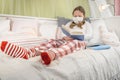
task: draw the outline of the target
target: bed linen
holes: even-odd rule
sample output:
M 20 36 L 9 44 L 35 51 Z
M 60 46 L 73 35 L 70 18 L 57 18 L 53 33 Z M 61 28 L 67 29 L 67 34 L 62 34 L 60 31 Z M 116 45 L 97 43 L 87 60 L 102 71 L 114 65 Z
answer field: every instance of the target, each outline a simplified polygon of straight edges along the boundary
M 1 51 L 0 54 L 0 80 L 116 80 L 114 79 L 119 80 L 120 78 L 120 51 L 119 49 L 120 47 L 111 47 L 110 49 L 104 50 L 92 50 L 90 49 L 82 50 L 74 52 L 74 54 L 70 54 L 52 62 L 49 66 L 46 66 L 40 63 L 40 56 L 35 57 L 28 60 L 20 59 L 19 58 L 17 59 L 9 58 L 11 57 L 4 55 Z

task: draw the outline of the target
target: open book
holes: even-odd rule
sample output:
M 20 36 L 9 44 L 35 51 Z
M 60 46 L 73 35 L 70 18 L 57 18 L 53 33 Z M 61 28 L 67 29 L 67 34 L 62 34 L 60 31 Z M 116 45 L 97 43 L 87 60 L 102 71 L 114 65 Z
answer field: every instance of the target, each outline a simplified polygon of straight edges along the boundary
M 68 36 L 70 36 L 75 39 L 83 41 L 84 40 L 84 36 L 82 32 L 78 31 L 80 32 L 76 31 L 74 31 L 70 32 L 69 29 L 70 28 L 68 28 L 63 25 L 61 28 L 64 34 Z

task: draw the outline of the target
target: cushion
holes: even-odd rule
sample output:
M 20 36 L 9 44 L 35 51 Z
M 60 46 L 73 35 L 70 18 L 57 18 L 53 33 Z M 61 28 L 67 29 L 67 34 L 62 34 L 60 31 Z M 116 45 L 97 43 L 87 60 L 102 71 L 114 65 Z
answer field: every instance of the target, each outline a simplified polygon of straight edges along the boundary
M 57 19 L 58 27 L 62 27 L 62 25 L 66 25 L 67 23 L 71 21 L 72 20 L 67 18 L 61 17 L 57 17 Z
M 47 20 L 49 21 L 46 20 L 45 22 L 41 22 L 40 25 L 40 30 L 41 36 L 42 36 L 48 39 L 55 39 L 56 38 L 56 34 L 57 26 L 56 21 L 54 22 L 55 21 L 51 21 Z
M 0 33 L 3 32 L 11 31 L 10 30 L 10 20 L 0 20 Z
M 73 20 L 68 18 L 62 17 L 57 17 L 58 28 L 59 27 L 63 26 L 61 25 L 66 25 L 66 24 L 71 21 Z M 89 22 L 91 22 L 89 18 L 86 17 L 85 20 Z
M 87 44 L 89 46 L 98 45 L 103 44 L 103 43 L 101 39 L 100 32 L 100 27 L 105 27 L 103 28 L 107 29 L 106 25 L 104 21 L 105 20 L 100 20 L 102 19 L 98 20 L 95 20 L 91 22 L 92 27 L 93 31 L 93 35 L 92 40 L 91 38 Z
M 101 34 L 102 40 L 104 44 L 107 44 L 113 46 L 119 46 L 120 44 L 119 38 L 118 37 L 115 32 L 104 32 L 102 33 Z
M 22 19 L 18 18 L 11 18 L 12 23 L 11 24 L 11 30 L 14 32 L 22 32 L 26 33 L 24 32 L 29 33 L 32 35 L 37 36 L 39 35 L 39 30 L 38 32 L 39 28 L 39 24 L 37 20 L 35 19 L 30 19 L 32 20 L 28 19 L 24 19 L 20 18 Z

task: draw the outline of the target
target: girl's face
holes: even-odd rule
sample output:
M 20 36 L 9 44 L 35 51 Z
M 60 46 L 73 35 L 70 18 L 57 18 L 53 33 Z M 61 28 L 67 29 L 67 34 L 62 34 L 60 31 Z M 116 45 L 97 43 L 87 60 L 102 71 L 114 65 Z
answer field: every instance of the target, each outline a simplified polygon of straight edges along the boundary
M 81 11 L 77 10 L 75 12 L 74 10 L 73 16 L 76 17 L 84 17 L 83 13 Z

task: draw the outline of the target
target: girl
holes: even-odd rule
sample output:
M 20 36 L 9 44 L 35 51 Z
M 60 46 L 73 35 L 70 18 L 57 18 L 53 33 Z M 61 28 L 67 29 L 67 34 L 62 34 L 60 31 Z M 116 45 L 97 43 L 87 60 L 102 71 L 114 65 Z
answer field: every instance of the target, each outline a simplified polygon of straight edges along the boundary
M 69 33 L 74 34 L 80 35 L 84 35 L 84 39 L 87 43 L 92 37 L 92 28 L 89 22 L 85 21 L 85 11 L 83 7 L 81 6 L 79 6 L 75 8 L 72 13 L 73 17 L 73 20 L 68 23 L 64 26 L 65 30 L 66 28 L 68 32 L 69 30 Z M 70 37 L 65 37 L 68 38 Z
M 21 47 L 12 43 L 10 43 L 7 41 L 2 41 L 1 44 L 1 51 L 2 51 L 6 54 L 15 58 L 19 58 L 30 59 L 28 58 L 40 55 L 43 63 L 47 65 L 51 63 L 51 61 L 52 61 L 58 58 L 71 53 L 82 48 L 84 49 L 86 46 L 85 41 L 75 40 L 73 38 L 66 36 L 61 39 L 55 40 L 52 39 L 47 42 L 39 44 L 38 46 L 34 46 L 34 47 L 28 49 L 26 48 Z M 79 32 L 84 34 L 85 38 L 86 41 L 90 39 L 91 37 L 91 28 L 89 24 L 84 20 L 85 14 L 85 13 L 84 9 L 80 6 L 76 7 L 73 11 L 73 13 L 72 13 L 74 17 L 72 22 L 70 22 L 65 26 L 69 28 L 71 32 L 74 31 L 79 31 Z

